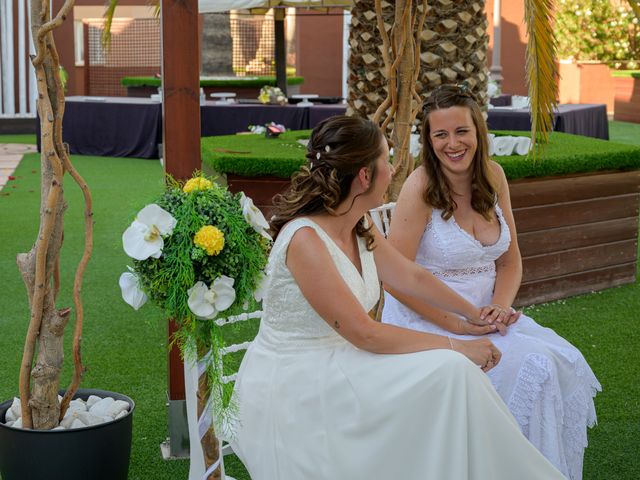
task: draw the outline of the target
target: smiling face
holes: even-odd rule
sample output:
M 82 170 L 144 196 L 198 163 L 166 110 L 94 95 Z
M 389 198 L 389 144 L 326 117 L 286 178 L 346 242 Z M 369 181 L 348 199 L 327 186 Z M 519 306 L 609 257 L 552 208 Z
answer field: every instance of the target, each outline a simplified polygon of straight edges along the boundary
M 446 176 L 466 174 L 471 172 L 477 148 L 477 131 L 469 108 L 462 106 L 452 106 L 452 107 L 436 110 L 429 113 L 429 140 L 442 169 Z

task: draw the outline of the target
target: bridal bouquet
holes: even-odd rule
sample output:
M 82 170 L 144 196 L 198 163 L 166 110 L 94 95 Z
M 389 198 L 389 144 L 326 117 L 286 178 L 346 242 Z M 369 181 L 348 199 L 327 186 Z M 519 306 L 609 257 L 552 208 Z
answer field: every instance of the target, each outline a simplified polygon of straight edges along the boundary
M 271 238 L 267 232 L 268 224 L 262 214 L 243 193 L 233 195 L 225 188 L 198 174 L 182 185 L 168 177 L 166 191 L 154 202 L 141 209 L 122 237 L 124 251 L 132 260 L 127 272 L 122 274 L 119 281 L 124 301 L 137 310 L 149 299 L 162 308 L 168 316 L 177 320 L 180 326 L 175 339 L 184 351 L 194 345 L 201 351 L 211 350 L 214 359 L 226 345 L 219 329 L 223 319 L 258 307 Z M 232 385 L 220 383 L 219 361 L 208 362 L 212 392 L 218 400 L 215 404 L 221 408 L 230 403 Z

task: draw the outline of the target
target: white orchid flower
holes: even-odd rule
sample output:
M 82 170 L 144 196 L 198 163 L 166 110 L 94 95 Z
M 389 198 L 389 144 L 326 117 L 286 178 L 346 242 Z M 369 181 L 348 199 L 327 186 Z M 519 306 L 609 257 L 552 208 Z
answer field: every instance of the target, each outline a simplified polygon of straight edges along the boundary
M 137 260 L 145 260 L 150 257 L 157 258 L 161 256 L 164 245 L 163 237 L 171 234 L 177 222 L 175 218 L 168 212 L 155 204 L 150 204 L 143 208 L 138 214 L 136 218 L 123 234 L 122 238 L 124 250 L 128 256 Z
M 233 287 L 234 279 L 224 275 L 222 275 L 213 282 L 210 288 L 203 282 L 199 281 L 187 292 L 189 296 L 188 301 L 188 305 L 191 311 L 200 319 L 212 319 L 216 317 L 218 313 L 227 309 L 234 303 L 236 297 L 236 293 Z
M 147 302 L 147 296 L 141 288 L 138 276 L 133 273 L 131 268 L 128 267 L 130 271 L 122 273 L 119 279 L 119 285 L 121 289 L 122 297 L 125 302 L 137 310 Z
M 253 294 L 255 300 L 258 302 L 262 301 L 263 298 L 266 291 L 267 283 L 267 275 L 263 272 L 259 272 L 258 276 L 258 280 L 256 283 L 256 288 Z
M 255 206 L 251 198 L 248 197 L 241 191 L 240 199 L 240 203 L 245 220 L 250 224 L 255 231 L 267 239 L 272 240 L 271 236 L 266 231 L 269 227 L 269 225 L 261 211 Z

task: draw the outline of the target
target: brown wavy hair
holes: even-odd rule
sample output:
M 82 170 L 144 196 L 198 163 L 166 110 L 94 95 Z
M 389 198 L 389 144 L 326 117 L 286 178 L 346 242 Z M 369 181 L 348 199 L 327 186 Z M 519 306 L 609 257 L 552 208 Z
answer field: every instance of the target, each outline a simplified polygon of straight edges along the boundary
M 426 203 L 435 208 L 442 209 L 442 218 L 446 220 L 452 217 L 457 205 L 452 196 L 451 188 L 431 144 L 429 114 L 436 110 L 459 106 L 468 108 L 476 129 L 477 143 L 477 149 L 472 164 L 471 190 L 472 194 L 471 203 L 473 210 L 481 214 L 485 219 L 490 220 L 496 197 L 496 190 L 495 181 L 489 169 L 489 162 L 488 129 L 479 105 L 467 86 L 463 85 L 442 85 L 436 88 L 426 99 L 423 105 L 422 138 L 422 162 L 428 178 L 428 182 L 423 197 Z
M 276 238 L 284 224 L 295 218 L 321 213 L 337 216 L 347 213 L 338 214 L 335 209 L 349 194 L 352 182 L 362 167 L 371 168 L 371 188 L 377 175 L 376 162 L 383 152 L 381 147 L 382 131 L 370 120 L 359 117 L 335 116 L 321 122 L 313 129 L 307 148 L 306 156 L 308 163 L 293 175 L 289 189 L 273 198 L 273 216 L 270 222 L 272 235 Z M 373 248 L 374 237 L 370 230 L 372 225 L 365 227 L 364 216 L 356 226 L 356 234 L 365 238 L 368 251 Z

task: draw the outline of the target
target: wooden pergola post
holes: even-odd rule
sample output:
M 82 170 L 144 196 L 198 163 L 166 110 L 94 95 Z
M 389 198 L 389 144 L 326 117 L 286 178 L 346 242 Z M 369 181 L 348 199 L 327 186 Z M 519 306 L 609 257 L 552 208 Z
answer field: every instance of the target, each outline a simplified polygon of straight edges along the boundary
M 286 49 L 285 26 L 285 18 L 286 10 L 283 8 L 274 8 L 274 25 L 275 47 L 275 66 L 276 86 L 281 89 L 285 96 L 287 96 L 286 60 Z
M 177 179 L 189 179 L 195 170 L 201 169 L 200 137 L 199 73 L 198 0 L 161 0 L 163 119 L 163 154 L 165 171 Z M 171 456 L 186 456 L 189 452 L 189 437 L 186 416 L 184 373 L 179 348 L 174 345 L 169 353 L 168 389 L 169 411 L 169 444 Z M 169 321 L 168 331 L 169 341 L 177 328 L 175 321 Z

